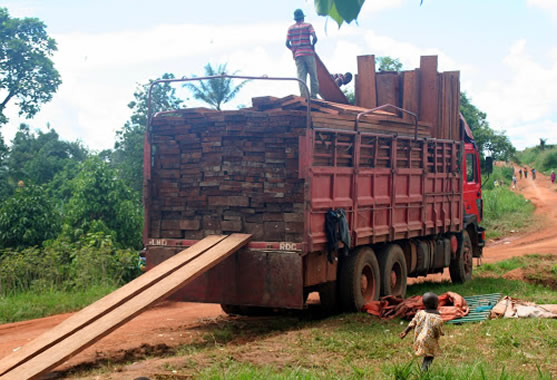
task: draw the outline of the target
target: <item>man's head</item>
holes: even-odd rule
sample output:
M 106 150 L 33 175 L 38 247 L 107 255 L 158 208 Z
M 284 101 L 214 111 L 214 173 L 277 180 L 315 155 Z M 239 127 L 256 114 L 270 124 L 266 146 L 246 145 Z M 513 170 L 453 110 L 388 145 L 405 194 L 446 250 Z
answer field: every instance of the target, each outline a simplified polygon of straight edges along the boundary
M 305 16 L 302 10 L 300 9 L 296 9 L 294 12 L 294 20 L 298 22 L 299 21 L 303 21 L 305 17 Z
M 426 292 L 423 296 L 423 302 L 426 309 L 435 310 L 437 310 L 438 306 L 438 296 L 434 293 L 430 292 Z

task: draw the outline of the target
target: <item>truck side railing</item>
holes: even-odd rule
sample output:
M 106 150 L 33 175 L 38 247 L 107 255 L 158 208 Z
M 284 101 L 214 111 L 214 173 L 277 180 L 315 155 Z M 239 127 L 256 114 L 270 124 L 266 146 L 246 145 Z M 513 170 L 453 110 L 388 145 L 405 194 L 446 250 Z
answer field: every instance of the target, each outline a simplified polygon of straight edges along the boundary
M 160 79 L 152 82 L 149 88 L 148 97 L 147 130 L 149 134 L 152 119 L 154 115 L 152 113 L 152 90 L 154 86 L 163 83 L 186 82 L 208 80 L 221 79 L 228 78 L 233 79 L 256 80 L 285 81 L 296 81 L 300 84 L 302 84 L 305 89 L 307 105 L 307 128 L 310 129 L 312 124 L 311 121 L 311 100 L 309 88 L 305 82 L 297 78 L 287 77 L 250 76 L 221 74 L 220 75 L 200 77 L 167 79 Z
M 393 108 L 399 111 L 407 114 L 414 118 L 414 123 L 415 129 L 414 136 L 414 140 L 417 141 L 418 135 L 418 117 L 415 113 L 399 107 L 395 106 L 391 104 L 386 104 L 378 107 L 361 112 L 357 116 L 355 126 L 355 130 L 359 132 L 359 122 L 361 117 L 370 114 L 374 113 L 377 111 L 387 108 Z

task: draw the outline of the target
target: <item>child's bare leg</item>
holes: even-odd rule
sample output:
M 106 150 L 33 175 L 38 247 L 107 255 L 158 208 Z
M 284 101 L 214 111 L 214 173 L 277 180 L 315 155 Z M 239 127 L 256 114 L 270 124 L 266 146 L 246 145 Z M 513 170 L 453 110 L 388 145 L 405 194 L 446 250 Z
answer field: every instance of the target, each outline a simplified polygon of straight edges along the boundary
M 422 371 L 428 371 L 429 367 L 431 364 L 434 358 L 435 357 L 429 356 L 424 356 L 424 357 L 421 368 Z

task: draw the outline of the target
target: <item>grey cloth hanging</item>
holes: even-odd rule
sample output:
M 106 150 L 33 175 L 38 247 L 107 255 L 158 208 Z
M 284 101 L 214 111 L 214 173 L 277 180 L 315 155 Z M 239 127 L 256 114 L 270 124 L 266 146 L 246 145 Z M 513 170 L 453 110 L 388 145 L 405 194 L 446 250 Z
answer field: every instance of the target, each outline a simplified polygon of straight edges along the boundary
M 332 210 L 334 209 L 329 209 L 326 214 L 325 219 L 325 230 L 327 238 L 328 256 L 328 260 L 331 264 L 336 260 L 331 253 L 338 251 L 338 242 L 340 241 L 344 244 L 343 251 L 344 255 L 347 256 L 350 248 L 350 233 L 345 211 L 342 209 Z

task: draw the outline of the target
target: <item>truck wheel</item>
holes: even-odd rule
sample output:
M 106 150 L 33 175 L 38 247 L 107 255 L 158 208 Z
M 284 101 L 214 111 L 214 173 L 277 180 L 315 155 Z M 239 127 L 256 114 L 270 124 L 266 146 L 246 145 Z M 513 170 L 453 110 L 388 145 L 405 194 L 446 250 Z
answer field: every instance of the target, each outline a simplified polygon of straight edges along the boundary
M 379 267 L 375 254 L 371 247 L 359 247 L 352 252 L 349 257 L 343 258 L 339 274 L 340 278 L 340 287 L 339 289 L 340 301 L 344 310 L 349 311 L 360 311 L 365 304 L 372 300 L 377 300 L 379 297 L 380 286 Z
M 396 244 L 389 244 L 380 252 L 379 261 L 381 280 L 381 295 L 391 295 L 404 298 L 406 294 L 407 284 L 407 266 L 404 254 L 400 246 Z
M 462 243 L 460 249 L 457 251 L 456 258 L 452 260 L 449 267 L 450 275 L 451 279 L 453 283 L 463 283 L 472 279 L 473 263 L 473 249 L 472 245 L 471 240 L 467 231 L 464 231 L 462 235 Z

